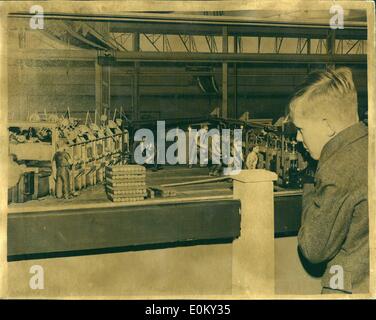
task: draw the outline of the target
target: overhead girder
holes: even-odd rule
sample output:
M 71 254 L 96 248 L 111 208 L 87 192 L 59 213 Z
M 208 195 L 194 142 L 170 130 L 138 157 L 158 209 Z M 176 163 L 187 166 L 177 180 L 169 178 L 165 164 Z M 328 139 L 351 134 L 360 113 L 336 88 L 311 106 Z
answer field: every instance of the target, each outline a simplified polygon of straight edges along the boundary
M 43 32 L 50 37 L 52 37 L 60 41 L 63 41 L 75 46 L 85 49 L 115 50 L 120 49 L 124 49 L 121 44 L 114 39 L 110 37 L 110 33 L 106 34 L 96 29 L 87 22 L 83 21 L 52 20 L 48 20 L 44 27 Z
M 124 52 L 116 51 L 115 55 L 116 61 L 164 61 L 177 62 L 181 61 L 204 62 L 228 62 L 257 63 L 345 63 L 362 64 L 367 62 L 367 57 L 365 54 L 349 55 L 340 55 L 334 54 L 330 55 L 324 54 L 290 54 L 244 53 L 210 53 L 170 52 Z
M 311 63 L 338 63 L 367 64 L 367 55 L 363 54 L 350 55 L 342 54 L 335 54 L 331 55 L 325 54 L 290 54 L 244 53 L 211 53 L 167 52 L 135 52 L 113 51 L 113 55 L 115 63 L 120 62 L 140 61 L 161 62 L 205 62 L 209 63 L 234 62 L 247 64 L 258 63 L 279 63 L 288 64 Z M 54 49 L 44 50 L 39 50 L 21 49 L 14 52 L 11 59 L 32 60 L 93 60 L 98 56 L 107 57 L 104 53 L 98 52 L 91 50 L 58 50 Z
M 227 26 L 229 36 L 248 36 L 298 38 L 307 38 L 318 39 L 327 38 L 328 34 L 331 30 L 329 25 L 325 24 L 301 23 L 286 22 L 248 21 L 244 20 L 240 21 L 224 20 L 226 21 L 215 21 L 202 19 L 192 20 L 180 18 L 171 18 L 167 17 L 155 19 L 151 19 L 143 16 L 128 16 L 119 17 L 101 16 L 103 17 L 76 15 L 57 15 L 45 13 L 44 18 L 49 20 L 60 19 L 58 20 L 95 21 L 109 23 L 109 32 L 119 33 L 140 32 L 138 33 L 156 34 L 211 35 L 221 35 L 223 26 Z M 361 23 L 348 23 L 345 28 L 336 30 L 336 39 L 367 40 L 367 27 L 365 22 Z M 8 15 L 11 17 L 24 18 L 32 16 L 28 13 L 15 13 Z
M 266 23 L 262 24 L 239 25 L 235 26 L 231 25 L 227 26 L 229 36 L 268 37 L 299 38 L 304 38 L 309 37 L 315 39 L 326 39 L 331 29 L 329 26 L 291 26 L 283 24 L 270 26 Z M 222 26 L 214 25 L 179 23 L 162 23 L 140 22 L 117 22 L 110 25 L 110 32 L 138 32 L 152 34 L 152 33 L 178 35 L 183 34 L 187 35 L 218 36 L 222 36 Z M 348 27 L 348 28 L 336 30 L 336 39 L 342 39 L 367 40 L 367 27 Z

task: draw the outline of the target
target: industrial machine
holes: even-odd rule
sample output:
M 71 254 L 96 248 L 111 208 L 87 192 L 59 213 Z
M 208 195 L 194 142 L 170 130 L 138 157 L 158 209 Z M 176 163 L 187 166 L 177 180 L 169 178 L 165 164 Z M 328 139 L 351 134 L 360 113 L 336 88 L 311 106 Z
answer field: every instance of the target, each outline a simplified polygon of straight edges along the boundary
M 295 131 L 291 124 L 283 124 L 280 126 L 267 126 L 255 128 L 249 128 L 246 133 L 246 142 L 248 150 L 258 145 L 260 151 L 259 156 L 258 168 L 269 170 L 277 173 L 278 177 L 277 185 L 286 188 L 298 189 L 302 188 L 305 174 L 307 174 L 306 168 L 311 160 L 306 153 L 303 154 L 302 150 L 298 150 L 298 143 L 295 139 Z
M 70 191 L 74 192 L 95 184 L 100 183 L 104 180 L 105 166 L 123 162 L 129 143 L 128 132 L 120 130 L 120 124 L 110 119 L 99 126 L 94 123 L 88 125 L 70 117 L 60 117 L 54 116 L 44 120 L 31 118 L 27 121 L 10 122 L 8 126 L 9 138 L 9 154 L 16 157 L 17 163 L 25 167 L 24 171 L 17 186 L 9 192 L 9 198 L 11 202 L 23 202 L 48 195 L 51 190 L 56 191 L 56 185 L 54 167 L 54 156 L 59 148 L 64 148 L 71 160 L 71 165 L 69 169 Z
M 220 131 L 223 129 L 242 129 L 243 133 L 242 146 L 243 160 L 245 159 L 252 148 L 258 145 L 259 153 L 259 159 L 257 168 L 269 170 L 278 173 L 278 178 L 277 185 L 283 188 L 294 189 L 301 189 L 307 174 L 313 176 L 314 170 L 311 165 L 312 161 L 309 156 L 300 146 L 295 139 L 296 131 L 292 124 L 279 121 L 273 125 L 271 119 L 261 119 L 263 121 L 243 119 L 226 119 L 215 116 L 209 117 L 203 117 L 179 119 L 165 119 L 166 130 L 178 127 L 187 132 L 190 128 L 198 128 L 203 124 L 207 125 L 209 129 L 216 128 Z M 148 128 L 154 132 L 157 129 L 156 120 L 141 120 L 139 121 L 123 121 L 123 129 L 133 134 L 140 128 Z M 131 145 L 133 140 L 130 140 Z

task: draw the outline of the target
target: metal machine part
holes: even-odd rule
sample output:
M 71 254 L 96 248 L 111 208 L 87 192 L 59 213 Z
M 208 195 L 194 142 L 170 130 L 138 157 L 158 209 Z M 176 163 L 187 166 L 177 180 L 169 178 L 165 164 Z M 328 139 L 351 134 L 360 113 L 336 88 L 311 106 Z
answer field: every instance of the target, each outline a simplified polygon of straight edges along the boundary
M 278 179 L 277 184 L 285 188 L 297 189 L 302 188 L 302 177 L 303 171 L 307 166 L 307 162 L 302 155 L 297 149 L 297 142 L 293 137 L 291 130 L 284 131 L 283 128 L 269 126 L 262 128 L 251 128 L 246 133 L 247 144 L 249 148 L 246 152 L 248 153 L 253 147 L 258 146 L 260 151 L 258 168 L 272 171 L 278 173 Z

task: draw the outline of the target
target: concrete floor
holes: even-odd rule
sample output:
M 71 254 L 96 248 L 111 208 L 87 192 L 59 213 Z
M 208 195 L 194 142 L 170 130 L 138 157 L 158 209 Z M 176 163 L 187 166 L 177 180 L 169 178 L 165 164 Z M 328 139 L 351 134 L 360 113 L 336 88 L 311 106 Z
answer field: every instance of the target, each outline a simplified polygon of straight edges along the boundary
M 131 252 L 47 259 L 12 262 L 8 263 L 8 295 L 12 297 L 64 297 L 97 296 L 109 297 L 124 296 L 137 298 L 143 296 L 155 297 L 160 296 L 193 296 L 202 297 L 214 295 L 226 296 L 232 294 L 232 244 L 217 244 Z M 309 276 L 302 267 L 296 253 L 297 237 L 275 239 L 275 293 L 279 295 L 295 295 L 320 294 L 321 288 L 320 279 Z M 39 265 L 44 268 L 44 290 L 33 290 L 29 288 L 30 268 L 34 265 Z
M 134 298 L 145 296 L 151 297 L 188 295 L 192 296 L 223 295 L 231 295 L 232 287 L 232 278 L 231 274 L 232 262 L 232 244 L 227 244 L 216 245 L 194 246 L 155 250 L 61 258 L 12 262 L 8 264 L 8 295 L 12 297 L 59 297 L 104 296 L 108 297 L 123 296 Z M 41 265 L 44 270 L 44 290 L 32 290 L 29 286 L 29 281 L 32 276 L 29 272 L 32 265 Z
M 297 249 L 297 237 L 287 237 L 283 238 L 279 238 L 275 239 L 275 294 L 287 295 L 291 294 L 296 295 L 321 294 L 321 279 L 310 276 L 303 268 L 298 256 Z

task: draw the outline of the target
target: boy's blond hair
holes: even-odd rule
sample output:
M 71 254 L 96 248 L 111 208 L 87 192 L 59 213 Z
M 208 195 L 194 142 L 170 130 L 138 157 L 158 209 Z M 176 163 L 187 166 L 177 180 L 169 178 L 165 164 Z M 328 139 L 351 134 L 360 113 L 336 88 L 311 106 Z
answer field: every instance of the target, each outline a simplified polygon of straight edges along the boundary
M 329 69 L 325 71 L 316 71 L 309 74 L 303 83 L 298 87 L 289 104 L 289 117 L 293 120 L 298 105 L 300 106 L 299 111 L 300 115 L 309 119 L 318 119 L 318 118 L 330 120 L 340 126 L 347 126 L 359 121 L 358 112 L 357 92 L 353 80 L 351 70 L 345 66 L 337 69 Z

